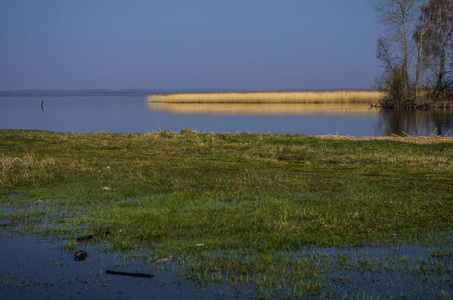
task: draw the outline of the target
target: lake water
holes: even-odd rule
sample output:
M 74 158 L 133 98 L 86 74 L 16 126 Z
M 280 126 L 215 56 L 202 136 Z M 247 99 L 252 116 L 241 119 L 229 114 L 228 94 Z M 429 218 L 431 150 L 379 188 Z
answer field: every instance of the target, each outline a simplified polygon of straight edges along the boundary
M 245 105 L 241 104 L 231 105 L 208 105 L 194 104 L 176 105 L 151 104 L 147 102 L 145 97 L 118 96 L 98 97 L 84 96 L 80 97 L 0 97 L 0 129 L 35 129 L 66 132 L 145 132 L 165 130 L 178 131 L 186 127 L 201 132 L 249 132 L 294 133 L 312 135 L 335 134 L 357 136 L 386 136 L 394 134 L 402 135 L 406 134 L 413 135 L 427 136 L 434 134 L 453 136 L 453 110 L 406 111 L 402 112 L 382 111 L 365 104 L 334 104 L 266 105 L 261 104 Z

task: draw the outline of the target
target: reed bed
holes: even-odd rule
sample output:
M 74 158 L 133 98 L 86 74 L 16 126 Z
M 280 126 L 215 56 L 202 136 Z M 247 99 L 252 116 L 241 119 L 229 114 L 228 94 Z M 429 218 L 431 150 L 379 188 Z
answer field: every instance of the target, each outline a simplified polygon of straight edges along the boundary
M 165 111 L 177 114 L 231 115 L 311 115 L 315 114 L 338 115 L 369 115 L 378 114 L 379 110 L 375 108 L 370 108 L 369 104 L 337 103 L 264 103 L 260 104 L 254 103 L 185 103 L 147 102 L 148 109 L 152 111 Z
M 383 92 L 376 90 L 335 90 L 331 91 L 274 91 L 240 92 L 217 92 L 183 93 L 153 94 L 148 96 L 147 101 L 152 102 L 179 103 L 378 103 L 383 96 Z

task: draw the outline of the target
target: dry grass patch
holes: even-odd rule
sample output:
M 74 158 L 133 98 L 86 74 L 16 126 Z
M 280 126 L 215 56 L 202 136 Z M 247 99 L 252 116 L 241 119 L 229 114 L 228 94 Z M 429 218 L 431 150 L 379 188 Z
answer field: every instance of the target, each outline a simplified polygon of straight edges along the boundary
M 37 159 L 33 153 L 27 153 L 22 157 L 12 157 L 3 155 L 0 159 L 0 186 L 11 186 L 15 182 L 22 181 L 30 183 L 35 183 L 38 179 L 47 178 L 52 178 L 51 174 L 56 165 L 55 159 L 51 157 L 41 159 Z

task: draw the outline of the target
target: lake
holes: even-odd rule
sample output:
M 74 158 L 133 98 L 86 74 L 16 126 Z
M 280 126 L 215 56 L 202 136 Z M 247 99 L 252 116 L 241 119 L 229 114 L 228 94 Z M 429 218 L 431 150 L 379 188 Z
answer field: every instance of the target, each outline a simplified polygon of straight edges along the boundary
M 0 97 L 0 129 L 35 129 L 66 132 L 147 132 L 165 130 L 179 131 L 185 127 L 202 132 L 251 132 L 292 133 L 312 135 L 319 135 L 388 136 L 393 134 L 429 136 L 435 134 L 446 136 L 453 136 L 453 110 L 403 111 L 383 111 L 365 104 L 289 104 L 285 105 L 255 104 L 234 104 L 228 105 L 204 104 L 190 104 L 178 105 L 147 103 L 146 98 L 142 96 L 79 96 L 75 97 Z

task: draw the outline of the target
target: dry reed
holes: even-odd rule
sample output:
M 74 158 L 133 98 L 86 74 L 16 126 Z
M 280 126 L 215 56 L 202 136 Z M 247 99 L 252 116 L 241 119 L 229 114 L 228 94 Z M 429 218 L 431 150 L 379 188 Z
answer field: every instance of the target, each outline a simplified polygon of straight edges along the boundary
M 373 103 L 377 103 L 383 96 L 383 92 L 376 90 L 334 90 L 332 91 L 279 91 L 245 92 L 224 92 L 182 93 L 152 94 L 148 96 L 147 101 L 152 102 L 179 103 Z

